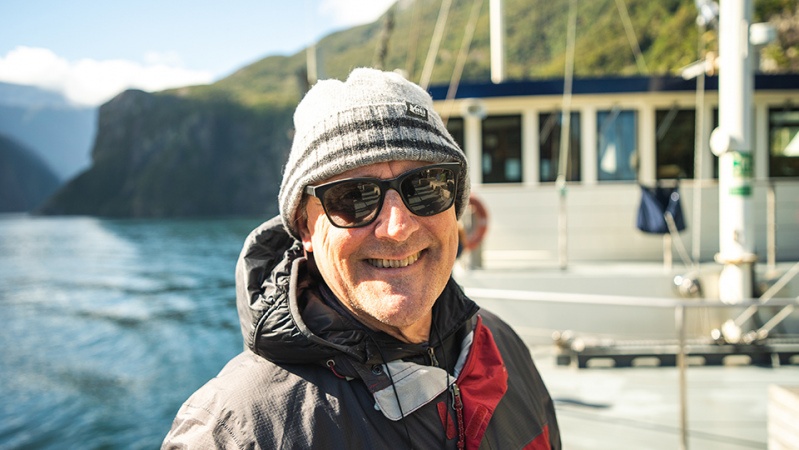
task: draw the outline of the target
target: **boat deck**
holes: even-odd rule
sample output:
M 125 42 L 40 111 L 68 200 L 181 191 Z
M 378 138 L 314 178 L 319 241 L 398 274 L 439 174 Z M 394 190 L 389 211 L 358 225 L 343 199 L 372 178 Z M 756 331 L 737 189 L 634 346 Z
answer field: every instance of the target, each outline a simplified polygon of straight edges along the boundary
M 556 352 L 553 346 L 535 346 L 531 352 L 555 402 L 564 447 L 573 450 L 678 449 L 681 443 L 680 417 L 679 370 L 675 367 L 598 367 L 584 369 L 556 364 Z M 770 385 L 799 387 L 799 364 L 774 368 L 734 364 L 717 366 L 690 366 L 686 372 L 688 449 L 768 449 L 768 390 Z

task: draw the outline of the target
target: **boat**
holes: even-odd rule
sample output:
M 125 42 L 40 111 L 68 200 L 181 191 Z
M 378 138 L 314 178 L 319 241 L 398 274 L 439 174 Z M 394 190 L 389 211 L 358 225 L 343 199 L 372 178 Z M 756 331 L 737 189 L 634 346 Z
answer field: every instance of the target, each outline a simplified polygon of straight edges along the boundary
M 720 299 L 719 280 L 723 266 L 714 260 L 719 251 L 720 210 L 719 203 L 718 160 L 707 147 L 718 109 L 718 76 L 706 79 L 701 177 L 694 178 L 694 136 L 696 112 L 696 81 L 673 77 L 575 79 L 572 101 L 572 164 L 565 187 L 557 184 L 552 167 L 556 165 L 557 141 L 564 80 L 462 84 L 451 107 L 458 115 L 449 116 L 448 126 L 473 162 L 470 176 L 473 189 L 489 213 L 486 235 L 478 250 L 466 256 L 470 273 L 461 280 L 471 287 L 614 296 Z M 752 183 L 752 212 L 758 258 L 754 264 L 755 282 L 749 299 L 762 296 L 799 257 L 799 178 L 771 173 L 781 160 L 798 157 L 773 152 L 780 145 L 799 145 L 795 130 L 799 123 L 799 75 L 759 75 L 755 77 L 754 175 Z M 637 220 L 647 192 L 659 186 L 677 196 L 685 229 L 672 233 L 651 233 L 639 230 Z M 673 336 L 673 326 L 666 326 L 657 333 L 650 326 L 644 335 L 629 324 L 625 327 L 609 324 L 607 329 L 594 331 L 646 338 Z M 799 295 L 799 279 L 794 278 L 772 297 L 795 298 Z M 445 87 L 434 86 L 430 89 L 440 110 L 444 108 Z M 676 279 L 693 280 L 694 291 L 674 283 Z M 793 129 L 793 141 L 778 144 L 778 138 Z M 677 146 L 677 156 L 663 154 Z M 567 222 L 565 234 L 561 234 L 564 217 Z
M 796 298 L 799 294 L 799 277 L 791 274 L 792 263 L 799 260 L 799 94 L 799 74 L 754 74 L 749 64 L 724 57 L 723 51 L 741 51 L 722 46 L 721 58 L 710 57 L 681 70 L 683 76 L 650 76 L 574 79 L 568 72 L 563 79 L 511 81 L 498 77 L 490 82 L 429 86 L 435 107 L 471 162 L 470 175 L 473 192 L 488 213 L 467 220 L 482 223 L 483 242 L 465 257 L 463 283 L 469 287 L 596 295 L 717 300 L 734 305 L 757 299 L 768 292 L 768 298 Z M 649 229 L 645 215 L 652 205 L 661 206 L 660 229 Z M 737 33 L 737 23 L 731 24 L 726 33 Z M 707 333 L 722 325 L 713 323 Z M 790 279 L 778 283 L 786 273 Z
M 482 208 L 463 220 L 466 230 L 477 228 L 483 239 L 460 258 L 453 275 L 474 300 L 506 319 L 530 346 L 561 411 L 565 411 L 564 441 L 574 448 L 726 448 L 758 447 L 799 448 L 798 413 L 782 413 L 778 406 L 799 400 L 794 388 L 799 370 L 799 97 L 799 75 L 753 74 L 750 57 L 729 57 L 751 53 L 740 26 L 746 24 L 751 39 L 769 32 L 750 22 L 752 2 L 722 2 L 720 20 L 721 57 L 704 59 L 683 69 L 680 76 L 607 77 L 575 80 L 568 67 L 563 79 L 510 81 L 492 72 L 492 82 L 429 86 L 435 107 L 469 159 L 472 190 Z M 650 382 L 635 393 L 649 399 L 643 403 L 625 397 L 618 387 L 593 383 L 604 376 L 624 385 L 642 377 Z M 648 227 L 647 207 L 660 206 L 659 227 Z M 736 399 L 745 389 L 757 389 L 745 407 Z M 582 369 L 610 367 L 616 370 L 593 376 Z

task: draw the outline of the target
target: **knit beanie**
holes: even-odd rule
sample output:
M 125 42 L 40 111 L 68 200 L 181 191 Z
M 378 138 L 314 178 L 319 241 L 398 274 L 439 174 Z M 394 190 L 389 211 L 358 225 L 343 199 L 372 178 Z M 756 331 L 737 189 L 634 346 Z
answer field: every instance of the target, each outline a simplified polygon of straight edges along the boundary
M 360 68 L 352 71 L 345 83 L 335 79 L 319 81 L 305 96 L 296 109 L 294 116 L 295 133 L 290 154 L 284 170 L 279 195 L 280 212 L 284 226 L 293 237 L 300 239 L 296 219 L 305 186 L 315 184 L 352 169 L 377 163 L 402 160 L 425 161 L 432 163 L 461 162 L 461 170 L 455 204 L 458 219 L 468 204 L 470 187 L 467 162 L 464 154 L 447 130 L 438 114 L 433 110 L 432 99 L 426 91 L 397 73 L 365 68 Z

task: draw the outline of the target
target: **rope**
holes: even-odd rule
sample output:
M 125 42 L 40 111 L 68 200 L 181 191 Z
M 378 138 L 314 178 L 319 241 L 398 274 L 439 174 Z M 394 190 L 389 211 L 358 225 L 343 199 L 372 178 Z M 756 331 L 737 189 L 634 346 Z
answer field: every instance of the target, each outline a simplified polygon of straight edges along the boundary
M 410 29 L 410 33 L 408 41 L 408 49 L 406 57 L 406 64 L 405 69 L 409 80 L 413 80 L 415 77 L 414 70 L 415 72 L 415 65 L 420 19 L 420 11 L 419 2 L 415 1 L 412 6 L 413 10 L 413 17 Z
M 419 86 L 426 90 L 429 84 L 434 64 L 447 21 L 448 15 L 452 1 L 450 0 L 443 0 L 436 24 L 432 41 L 428 52 Z
M 394 28 L 394 12 L 395 6 L 391 6 L 387 11 L 383 27 L 380 34 L 378 44 L 376 47 L 373 64 L 376 69 L 385 70 L 385 60 L 388 50 L 389 41 Z
M 574 65 L 576 41 L 576 0 L 571 0 L 569 6 L 569 20 L 567 34 L 567 49 L 564 82 L 564 93 L 561 111 L 562 117 L 560 148 L 557 181 L 562 190 L 565 186 L 570 142 L 570 123 Z
M 629 43 L 634 54 L 640 75 L 649 75 L 649 72 L 640 49 L 631 21 L 628 14 L 626 4 L 624 0 L 616 0 L 616 4 L 623 22 Z
M 468 54 L 482 6 L 484 0 L 474 0 L 469 21 L 465 30 L 460 50 L 449 86 L 446 98 L 446 103 L 443 109 L 444 116 L 442 117 L 445 127 L 451 112 L 455 97 Z
M 564 92 L 562 109 L 560 152 L 558 156 L 558 172 L 556 183 L 559 189 L 558 236 L 558 255 L 560 268 L 565 270 L 567 263 L 567 228 L 566 205 L 566 179 L 570 142 L 570 130 L 571 106 L 576 38 L 576 0 L 571 0 L 569 4 L 569 13 L 567 35 L 567 51 L 564 81 Z
M 705 81 L 706 63 L 705 66 L 697 78 L 696 86 L 695 109 L 695 140 L 693 198 L 693 221 L 692 252 L 693 260 L 699 263 L 701 256 L 702 192 L 704 149 L 704 123 L 705 101 Z M 698 52 L 704 63 L 707 59 L 703 54 L 704 47 L 703 42 L 703 38 L 705 27 L 700 27 L 698 42 Z

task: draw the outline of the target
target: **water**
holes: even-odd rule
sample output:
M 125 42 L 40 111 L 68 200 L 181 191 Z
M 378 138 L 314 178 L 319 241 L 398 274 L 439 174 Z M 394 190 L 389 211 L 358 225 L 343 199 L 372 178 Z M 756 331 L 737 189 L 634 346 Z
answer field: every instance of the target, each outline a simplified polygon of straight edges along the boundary
M 242 350 L 242 342 L 235 305 L 234 266 L 246 235 L 262 221 L 258 219 L 177 220 L 106 220 L 84 217 L 59 218 L 0 215 L 0 449 L 98 449 L 102 448 L 157 449 L 169 429 L 178 407 L 191 393 L 216 374 L 228 360 Z

